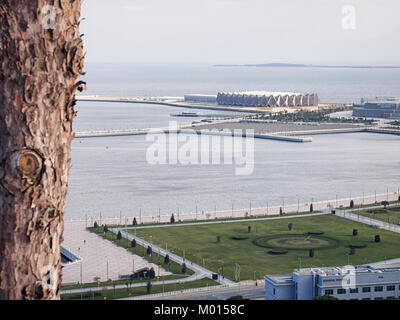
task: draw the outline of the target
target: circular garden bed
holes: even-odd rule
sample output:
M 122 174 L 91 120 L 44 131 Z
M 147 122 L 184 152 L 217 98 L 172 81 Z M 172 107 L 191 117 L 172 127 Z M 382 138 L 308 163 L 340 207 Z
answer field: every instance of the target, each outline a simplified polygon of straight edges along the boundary
M 324 236 L 319 235 L 299 234 L 282 234 L 278 235 L 263 237 L 257 239 L 252 242 L 258 246 L 272 249 L 285 250 L 299 250 L 322 249 L 328 249 L 337 247 L 339 245 L 339 241 L 335 239 Z

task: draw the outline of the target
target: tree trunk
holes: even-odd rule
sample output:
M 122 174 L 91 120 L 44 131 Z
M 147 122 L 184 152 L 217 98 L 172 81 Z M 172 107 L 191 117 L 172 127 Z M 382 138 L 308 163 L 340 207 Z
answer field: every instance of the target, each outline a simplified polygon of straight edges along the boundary
M 81 83 L 76 83 L 78 76 L 82 74 L 83 62 L 82 42 L 79 32 L 80 0 L 1 0 L 0 5 L 0 299 L 58 299 L 60 294 L 61 270 L 60 244 L 62 240 L 64 211 L 70 163 L 70 148 L 73 137 L 72 120 L 74 116 L 75 90 L 80 88 Z

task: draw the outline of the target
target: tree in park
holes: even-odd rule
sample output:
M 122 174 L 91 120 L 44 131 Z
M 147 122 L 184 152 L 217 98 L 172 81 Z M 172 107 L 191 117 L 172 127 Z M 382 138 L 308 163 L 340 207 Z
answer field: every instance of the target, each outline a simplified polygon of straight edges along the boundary
M 375 243 L 379 243 L 381 240 L 380 235 L 376 235 L 374 239 L 374 241 Z
M 151 293 L 152 285 L 150 281 L 148 281 L 146 286 L 146 290 L 147 294 L 150 294 Z
M 135 216 L 133 219 L 133 222 L 132 223 L 133 227 L 137 226 L 137 221 Z
M 354 206 L 354 200 L 351 200 L 350 203 L 350 208 L 352 208 L 353 210 Z
M 174 224 L 175 223 L 175 219 L 174 214 L 172 214 L 170 220 L 171 224 Z
M 108 226 L 106 225 L 105 226 L 104 224 L 103 231 L 105 235 L 108 231 Z
M 288 225 L 288 229 L 290 232 L 293 228 L 293 225 L 294 224 L 290 223 Z
M 383 201 L 382 200 L 381 205 L 385 206 L 384 207 L 385 210 L 386 208 L 390 203 L 387 201 Z
M 75 90 L 83 90 L 84 83 L 76 80 L 82 73 L 84 56 L 81 35 L 79 31 L 81 1 L 29 1 L 1 0 L 0 5 L 0 204 L 0 300 L 7 299 L 45 300 L 59 299 L 61 280 L 61 261 L 60 248 L 64 226 L 63 220 L 70 164 L 70 148 L 73 137 L 72 122 L 75 115 Z
M 169 264 L 170 260 L 170 258 L 168 254 L 167 254 L 164 259 L 164 262 L 167 266 Z
M 283 214 L 283 210 L 281 206 L 280 208 L 279 215 L 282 216 Z
M 147 255 L 150 256 L 152 255 L 152 248 L 149 246 L 148 245 L 147 251 Z
M 132 239 L 131 243 L 131 247 L 134 248 L 136 248 L 137 244 L 135 239 Z
M 311 202 L 310 207 L 310 213 L 313 213 L 314 210 L 313 205 Z
M 356 251 L 355 247 L 351 246 L 350 249 L 350 255 L 355 255 Z
M 221 243 L 221 236 L 217 236 L 217 243 Z
M 312 258 L 314 257 L 314 249 L 310 249 L 309 252 L 309 257 Z
M 357 236 L 358 234 L 358 230 L 357 229 L 353 229 L 353 233 L 352 234 L 353 236 Z
M 117 235 L 117 239 L 120 240 L 122 239 L 122 236 L 121 231 L 118 231 Z
M 248 233 L 251 233 L 252 228 L 250 227 L 252 226 L 248 226 Z
M 95 220 L 94 224 L 94 228 L 98 228 L 99 227 L 97 222 Z
M 187 267 L 185 263 L 183 263 L 182 266 L 182 271 L 181 269 L 182 274 L 186 274 L 187 270 Z
M 156 275 L 155 272 L 154 268 L 151 268 L 148 272 L 147 274 L 148 278 L 153 279 L 154 279 Z

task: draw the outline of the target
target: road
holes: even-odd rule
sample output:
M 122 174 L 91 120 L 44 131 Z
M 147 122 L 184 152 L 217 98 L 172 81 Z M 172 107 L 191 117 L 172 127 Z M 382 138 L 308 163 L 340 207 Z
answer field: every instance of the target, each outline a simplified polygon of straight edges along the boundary
M 163 300 L 226 300 L 233 296 L 240 295 L 244 298 L 254 300 L 260 299 L 265 300 L 265 289 L 263 281 L 259 281 L 258 287 L 253 284 L 239 287 L 240 286 L 235 286 L 210 290 L 205 292 L 193 292 L 183 293 L 179 295 L 164 296 Z

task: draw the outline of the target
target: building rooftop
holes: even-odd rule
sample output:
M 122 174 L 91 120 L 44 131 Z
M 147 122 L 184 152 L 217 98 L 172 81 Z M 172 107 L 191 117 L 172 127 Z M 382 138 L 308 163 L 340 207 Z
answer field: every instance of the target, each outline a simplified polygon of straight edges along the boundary
M 277 283 L 283 284 L 288 283 L 286 284 L 290 284 L 294 283 L 293 280 L 292 274 L 283 274 L 279 275 L 270 275 L 267 277 Z
M 380 273 L 399 272 L 400 268 L 374 268 L 370 266 L 358 266 L 354 267 L 350 266 L 345 266 L 343 267 L 337 267 L 315 268 L 311 268 L 297 269 L 292 272 L 298 275 L 317 274 L 321 276 L 341 276 L 346 274 L 350 271 L 354 270 L 356 274 L 367 273 Z

